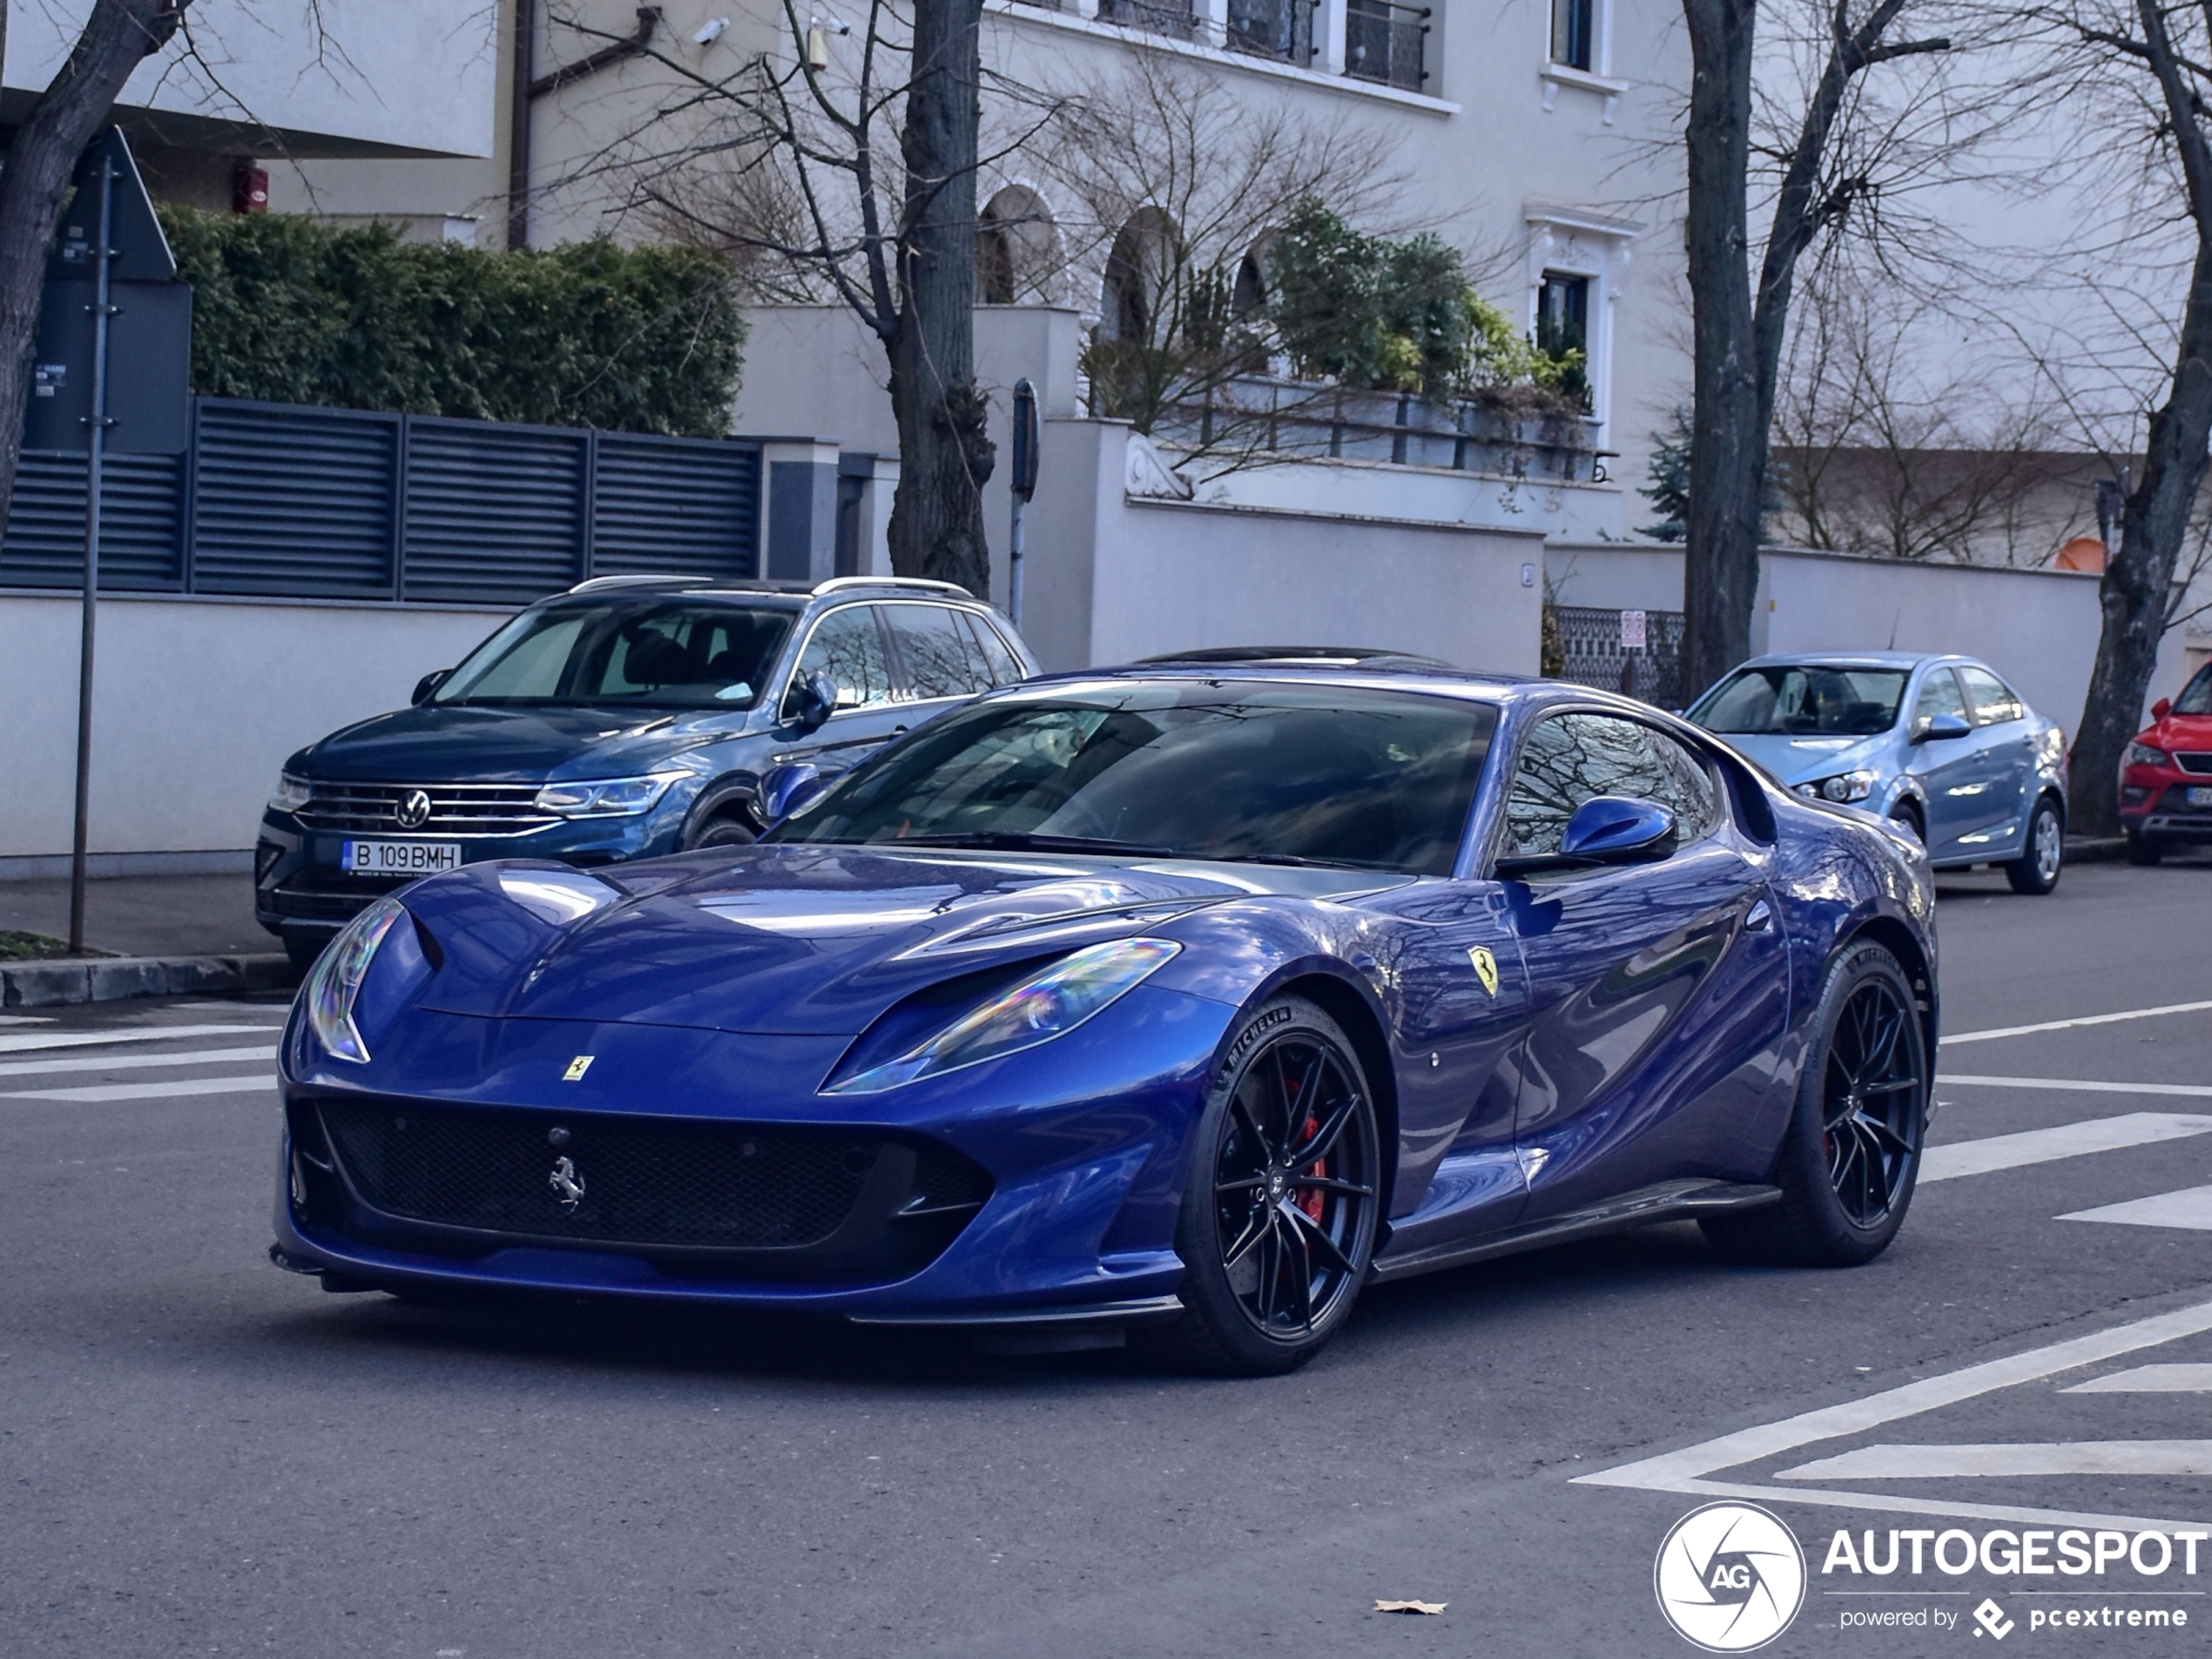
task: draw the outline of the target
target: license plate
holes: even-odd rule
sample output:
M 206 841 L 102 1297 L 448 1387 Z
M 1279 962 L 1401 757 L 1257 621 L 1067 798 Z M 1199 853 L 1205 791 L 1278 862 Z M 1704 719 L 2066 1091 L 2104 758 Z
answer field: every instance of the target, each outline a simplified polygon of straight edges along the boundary
M 347 840 L 341 844 L 341 867 L 349 873 L 390 875 L 417 875 L 458 868 L 462 861 L 461 844 L 450 842 Z
M 2187 792 L 2188 803 L 2193 806 L 2212 806 L 2212 787 L 2202 786 L 2191 786 Z

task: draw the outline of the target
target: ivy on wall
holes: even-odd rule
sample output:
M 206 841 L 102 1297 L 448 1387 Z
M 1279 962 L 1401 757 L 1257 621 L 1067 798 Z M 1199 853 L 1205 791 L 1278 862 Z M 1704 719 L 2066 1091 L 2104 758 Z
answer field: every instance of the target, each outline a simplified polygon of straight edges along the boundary
M 216 215 L 169 206 L 161 213 L 184 279 L 194 287 L 192 389 L 204 395 L 691 436 L 724 436 L 741 369 L 745 324 L 729 266 L 711 252 L 667 246 L 622 246 L 603 238 L 546 251 L 485 252 L 450 243 L 405 243 L 390 227 L 336 228 L 281 214 Z

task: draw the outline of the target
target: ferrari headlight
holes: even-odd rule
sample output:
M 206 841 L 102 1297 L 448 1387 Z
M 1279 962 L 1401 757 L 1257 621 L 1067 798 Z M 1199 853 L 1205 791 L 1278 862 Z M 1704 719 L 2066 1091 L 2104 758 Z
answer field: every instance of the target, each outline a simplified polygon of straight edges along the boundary
M 334 1058 L 365 1064 L 371 1057 L 353 1019 L 354 1006 L 377 948 L 395 924 L 408 914 L 403 907 L 392 898 L 381 896 L 354 918 L 325 950 L 307 979 L 301 992 L 311 1031 L 326 1051 Z
M 534 800 L 537 810 L 568 816 L 632 815 L 651 809 L 679 773 L 664 773 L 631 779 L 550 784 L 540 790 Z
M 1797 786 L 1797 792 L 1810 799 L 1824 799 L 1831 802 L 1848 803 L 1866 799 L 1880 779 L 1872 770 L 1859 769 L 1824 779 Z
M 279 783 L 268 801 L 270 807 L 277 811 L 293 813 L 306 804 L 312 795 L 312 786 L 308 780 L 287 771 L 280 773 Z
M 2168 753 L 2154 745 L 2131 741 L 2126 752 L 2124 764 L 2129 765 L 2139 765 L 2164 768 L 2170 765 Z
M 1182 947 L 1169 941 L 1140 938 L 1104 943 L 1079 950 L 1028 978 L 968 1014 L 925 1042 L 902 1055 L 828 1086 L 824 1092 L 846 1094 L 880 1092 L 923 1077 L 977 1063 L 1039 1045 L 1066 1034 L 1097 1015 L 1177 954 Z

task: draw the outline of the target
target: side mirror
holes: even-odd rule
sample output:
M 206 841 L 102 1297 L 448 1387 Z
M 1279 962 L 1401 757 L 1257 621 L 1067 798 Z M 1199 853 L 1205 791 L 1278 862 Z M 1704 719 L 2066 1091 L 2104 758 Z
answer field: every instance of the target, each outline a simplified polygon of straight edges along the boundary
M 453 671 L 450 668 L 433 671 L 421 677 L 415 685 L 410 700 L 410 706 L 419 706 L 428 700 L 450 676 Z
M 1559 857 L 1568 860 L 1608 862 L 1647 855 L 1675 833 L 1677 819 L 1669 809 L 1651 802 L 1622 797 L 1599 796 L 1584 802 L 1571 816 L 1562 834 Z
M 1948 712 L 1939 712 L 1931 717 L 1912 733 L 1910 741 L 1914 744 L 1955 739 L 1970 735 L 1972 728 L 1968 721 L 1959 715 Z
M 839 689 L 833 678 L 825 670 L 819 670 L 792 687 L 786 705 L 786 718 L 804 735 L 819 730 L 835 711 Z
M 759 794 L 762 815 L 765 823 L 773 824 L 786 817 L 826 786 L 817 766 L 807 763 L 785 763 L 771 768 L 760 779 Z
M 2152 721 L 2160 722 L 2167 718 L 2172 711 L 2172 705 L 2170 699 L 2161 698 L 2154 704 L 2150 711 Z

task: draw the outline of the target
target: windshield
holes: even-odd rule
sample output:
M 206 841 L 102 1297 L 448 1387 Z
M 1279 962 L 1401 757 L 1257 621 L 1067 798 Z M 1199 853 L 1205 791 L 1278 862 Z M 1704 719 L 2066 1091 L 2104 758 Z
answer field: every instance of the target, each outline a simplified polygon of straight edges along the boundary
M 651 597 L 624 603 L 598 600 L 535 608 L 518 616 L 468 658 L 434 695 L 439 705 L 630 704 L 664 707 L 749 709 L 757 703 L 793 618 L 791 611 Z
M 1897 722 L 1898 707 L 1909 675 L 1904 669 L 1802 664 L 1746 666 L 1723 682 L 1692 709 L 1689 718 L 1710 731 L 1727 734 L 1764 734 L 1869 736 L 1889 731 Z
M 797 842 L 908 842 L 1325 864 L 1413 873 L 1450 873 L 1497 718 L 1491 706 L 1407 694 L 1290 685 L 1182 682 L 1102 686 L 994 699 L 941 719 L 877 758 L 769 838 Z
M 2174 701 L 2173 709 L 2175 712 L 2188 715 L 2212 714 L 2212 664 L 2209 664 L 2201 669 Z

